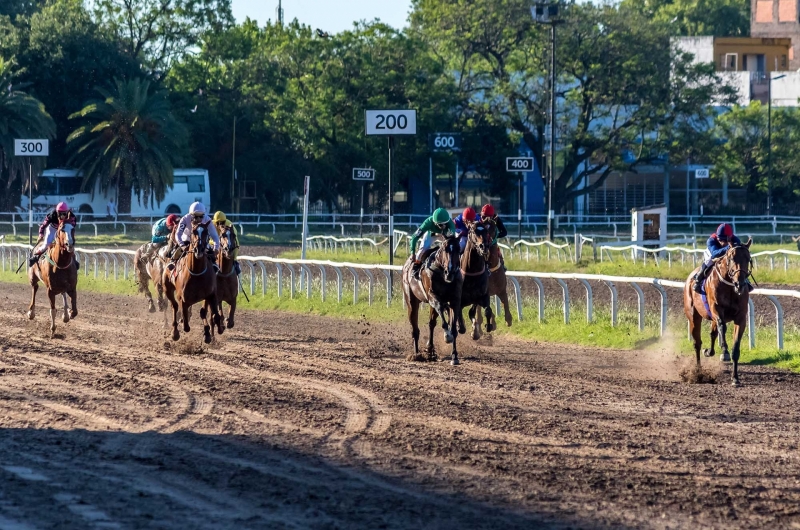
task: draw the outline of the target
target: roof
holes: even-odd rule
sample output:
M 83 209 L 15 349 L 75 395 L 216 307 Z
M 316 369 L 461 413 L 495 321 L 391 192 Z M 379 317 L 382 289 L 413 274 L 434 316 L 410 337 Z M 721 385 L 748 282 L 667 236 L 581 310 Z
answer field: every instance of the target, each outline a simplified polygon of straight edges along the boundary
M 666 204 L 662 203 L 662 204 L 651 205 L 647 206 L 635 207 L 631 209 L 631 213 L 632 213 L 651 210 L 662 209 L 666 208 Z

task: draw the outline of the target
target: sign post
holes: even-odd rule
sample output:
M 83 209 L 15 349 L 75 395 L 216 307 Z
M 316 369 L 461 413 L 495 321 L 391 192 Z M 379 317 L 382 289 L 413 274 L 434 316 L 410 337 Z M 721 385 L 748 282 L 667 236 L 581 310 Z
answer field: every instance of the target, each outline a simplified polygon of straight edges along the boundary
M 506 157 L 506 168 L 507 172 L 519 173 L 518 188 L 518 238 L 522 239 L 522 183 L 523 173 L 532 171 L 534 166 L 534 159 L 531 157 Z
M 29 167 L 29 181 L 28 186 L 29 190 L 29 245 L 32 245 L 33 220 L 32 205 L 32 166 L 31 157 L 45 157 L 49 156 L 49 140 L 45 139 L 15 139 L 15 156 L 24 156 L 28 157 Z
M 388 186 L 389 264 L 393 266 L 394 248 L 393 198 L 392 175 L 392 152 L 394 145 L 394 135 L 416 135 L 416 110 L 410 109 L 403 110 L 367 110 L 365 114 L 366 136 L 388 136 Z M 393 281 L 393 272 L 390 270 L 387 291 L 387 304 L 392 299 Z
M 360 214 L 359 237 L 363 237 L 363 228 L 364 206 L 365 183 L 370 182 L 375 180 L 375 170 L 370 168 L 353 168 L 353 181 L 361 181 L 361 197 Z
M 429 147 L 432 152 L 443 152 L 456 153 L 460 151 L 462 146 L 462 137 L 461 133 L 445 132 L 439 132 L 429 135 L 428 139 L 429 143 Z M 459 194 L 459 161 L 456 157 L 455 184 L 455 194 L 454 205 L 458 208 Z M 430 159 L 430 211 L 433 212 L 433 181 L 432 156 Z
M 303 215 L 302 230 L 301 255 L 301 259 L 305 260 L 306 259 L 308 232 L 308 212 L 310 189 L 310 176 L 305 176 L 304 179 Z M 303 290 L 303 284 L 304 272 L 301 268 L 300 283 L 300 289 Z M 311 282 L 311 277 L 306 280 Z

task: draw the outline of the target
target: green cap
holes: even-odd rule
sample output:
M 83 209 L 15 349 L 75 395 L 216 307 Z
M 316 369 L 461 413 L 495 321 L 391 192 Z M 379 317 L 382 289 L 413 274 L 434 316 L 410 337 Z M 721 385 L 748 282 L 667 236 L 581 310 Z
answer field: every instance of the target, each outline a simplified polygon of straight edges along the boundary
M 443 208 L 439 208 L 434 211 L 433 216 L 433 221 L 438 224 L 442 224 L 446 223 L 450 220 L 450 216 L 448 212 Z

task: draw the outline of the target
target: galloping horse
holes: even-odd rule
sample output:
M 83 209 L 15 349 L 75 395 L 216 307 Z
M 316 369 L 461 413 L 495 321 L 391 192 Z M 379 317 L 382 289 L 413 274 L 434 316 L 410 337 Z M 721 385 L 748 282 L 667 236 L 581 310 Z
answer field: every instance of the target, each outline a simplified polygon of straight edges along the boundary
M 485 308 L 486 326 L 487 333 L 494 331 L 496 327 L 488 293 L 489 271 L 487 264 L 492 237 L 490 232 L 488 223 L 484 221 L 470 224 L 465 248 L 461 258 L 461 266 L 464 276 L 462 295 L 462 307 L 470 306 L 469 317 L 473 324 L 472 339 L 477 340 L 481 337 L 480 326 L 476 314 L 481 309 L 477 306 Z M 459 312 L 460 329 L 465 329 L 463 315 Z
M 189 308 L 200 301 L 205 302 L 204 306 L 199 313 L 204 325 L 204 342 L 210 344 L 213 330 L 207 318 L 209 306 L 213 316 L 212 322 L 218 329 L 218 333 L 222 334 L 224 330 L 218 308 L 216 293 L 216 275 L 210 259 L 207 254 L 209 234 L 208 228 L 211 221 L 203 223 L 193 224 L 190 244 L 186 253 L 178 262 L 174 275 L 169 270 L 165 270 L 163 277 L 163 282 L 165 293 L 173 308 L 172 338 L 177 341 L 180 337 L 177 321 L 179 308 L 182 313 L 184 333 L 190 332 L 189 319 Z
M 463 278 L 459 264 L 459 243 L 455 237 L 448 237 L 435 251 L 432 258 L 429 254 L 423 258 L 423 268 L 420 272 L 420 281 L 413 278 L 413 253 L 405 263 L 402 271 L 403 293 L 408 311 L 408 318 L 411 325 L 415 354 L 419 354 L 419 340 L 420 332 L 418 324 L 419 307 L 421 303 L 428 303 L 430 307 L 429 326 L 429 334 L 427 350 L 429 360 L 436 360 L 433 333 L 437 323 L 437 315 L 441 316 L 445 341 L 452 344 L 451 365 L 459 365 L 456 341 L 459 332 L 463 333 L 464 329 L 457 329 L 461 312 L 461 297 Z
M 227 319 L 227 328 L 230 329 L 234 327 L 234 318 L 236 307 L 239 288 L 239 281 L 234 268 L 234 262 L 231 255 L 233 243 L 233 236 L 230 227 L 225 227 L 223 231 L 219 234 L 220 242 L 220 251 L 218 252 L 217 263 L 219 270 L 217 274 L 217 293 L 218 307 L 221 318 L 224 317 L 222 303 L 227 303 L 230 307 L 229 313 Z
M 509 328 L 512 324 L 512 316 L 510 311 L 507 288 L 506 273 L 502 254 L 498 246 L 495 252 L 490 251 L 488 265 L 490 273 L 488 285 L 488 297 L 498 296 L 502 304 L 504 311 L 504 320 Z M 487 226 L 491 240 L 494 240 L 497 228 L 494 220 L 486 220 Z M 479 310 L 476 314 L 478 330 L 481 327 L 483 318 Z M 494 319 L 492 323 L 496 329 L 496 326 Z
M 166 302 L 164 299 L 164 291 L 163 278 L 166 267 L 166 261 L 161 255 L 161 249 L 151 255 L 149 261 L 144 261 L 142 255 L 145 244 L 140 247 L 136 252 L 134 260 L 134 266 L 135 272 L 139 286 L 138 289 L 140 293 L 144 293 L 148 301 L 148 308 L 151 313 L 156 312 L 156 307 L 153 301 L 152 295 L 149 289 L 149 282 L 151 279 L 157 292 L 157 297 L 158 311 L 164 311 L 166 307 Z
M 750 274 L 751 259 L 749 250 L 753 239 L 749 239 L 747 244 L 730 247 L 724 256 L 715 260 L 705 284 L 706 302 L 701 294 L 695 293 L 692 287 L 692 279 L 697 270 L 693 271 L 686 281 L 684 288 L 684 312 L 690 324 L 690 330 L 693 340 L 697 365 L 700 366 L 701 332 L 702 319 L 711 320 L 711 347 L 703 352 L 706 357 L 714 356 L 715 339 L 719 336 L 723 352 L 723 361 L 730 360 L 726 335 L 727 323 L 734 322 L 732 359 L 733 363 L 732 384 L 739 387 L 738 364 L 740 356 L 740 344 L 746 327 L 749 296 L 748 285 L 746 281 Z
M 77 267 L 74 254 L 74 240 L 73 227 L 70 223 L 60 222 L 54 242 L 38 262 L 29 268 L 28 273 L 29 282 L 32 288 L 32 296 L 28 314 L 30 320 L 35 319 L 35 301 L 39 280 L 45 285 L 50 303 L 51 331 L 51 336 L 55 334 L 56 327 L 55 323 L 56 317 L 55 298 L 57 294 L 62 294 L 64 311 L 63 322 L 67 322 L 78 315 L 76 289 L 78 278 Z M 68 313 L 67 294 L 71 300 L 71 308 Z

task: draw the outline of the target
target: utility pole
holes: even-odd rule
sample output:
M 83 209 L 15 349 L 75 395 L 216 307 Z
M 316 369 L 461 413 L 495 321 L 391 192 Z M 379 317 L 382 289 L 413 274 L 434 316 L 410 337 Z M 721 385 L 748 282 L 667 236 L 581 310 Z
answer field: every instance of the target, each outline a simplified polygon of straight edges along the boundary
M 282 6 L 282 0 L 278 0 L 277 16 L 277 20 L 280 27 L 283 27 L 284 17 L 284 12 Z
M 768 80 L 768 126 L 767 149 L 767 160 L 768 164 L 767 171 L 767 208 L 766 212 L 768 216 L 772 215 L 772 183 L 773 177 L 772 173 L 771 134 L 771 116 L 772 98 L 771 91 L 772 81 L 786 77 L 786 73 L 775 77 L 771 77 L 771 73 L 767 72 Z

